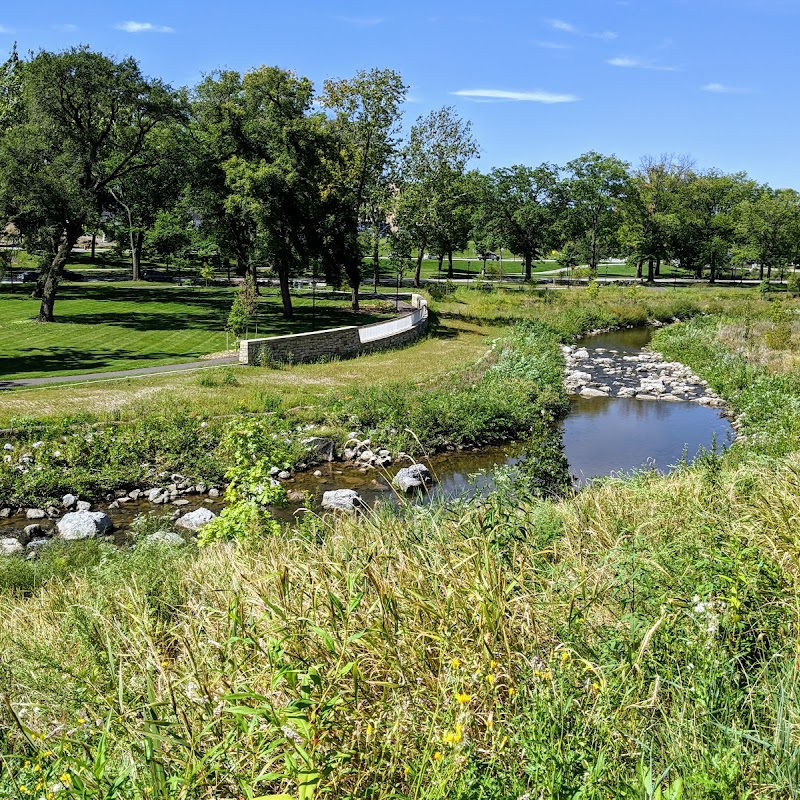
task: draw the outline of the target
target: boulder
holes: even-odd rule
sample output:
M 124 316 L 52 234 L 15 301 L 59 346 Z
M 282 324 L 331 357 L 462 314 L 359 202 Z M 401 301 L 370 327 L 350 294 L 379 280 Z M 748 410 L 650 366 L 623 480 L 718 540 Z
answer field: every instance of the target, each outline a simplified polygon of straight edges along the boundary
M 64 495 L 62 499 L 62 503 L 63 507 L 68 509 L 72 507 L 77 501 L 77 497 L 73 494 L 68 493 Z
M 302 442 L 311 452 L 315 461 L 325 461 L 330 462 L 334 461 L 336 456 L 335 443 L 332 439 L 323 437 L 310 437 L 303 440 Z
M 324 492 L 322 500 L 322 508 L 328 510 L 337 510 L 351 513 L 355 512 L 364 505 L 362 498 L 356 491 L 348 489 L 339 489 Z
M 0 538 L 0 556 L 5 556 L 20 555 L 25 552 L 25 548 L 19 540 L 15 538 L 7 537 L 9 538 Z
M 609 392 L 607 388 L 602 389 L 598 388 L 584 387 L 580 392 L 580 396 L 586 398 L 605 397 L 609 397 Z
M 65 540 L 77 540 L 96 537 L 113 531 L 113 524 L 111 518 L 103 512 L 77 511 L 65 514 L 57 523 L 58 535 Z
M 91 510 L 91 503 L 87 501 L 82 501 L 78 500 L 76 504 L 76 511 L 87 511 Z
M 287 492 L 287 499 L 289 503 L 296 504 L 301 504 L 305 502 L 306 496 L 304 492 L 300 491 L 294 490 Z
M 196 531 L 202 528 L 212 520 L 216 518 L 215 514 L 207 508 L 201 507 L 180 517 L 176 520 L 175 525 L 191 531 Z
M 43 519 L 47 516 L 46 512 L 42 509 L 34 508 L 29 508 L 26 512 L 26 518 L 32 520 L 38 520 Z
M 429 471 L 427 467 L 421 464 L 416 464 L 399 470 L 393 479 L 393 483 L 401 489 L 405 493 L 411 489 L 426 486 L 433 482 Z
M 290 471 L 283 470 L 278 473 L 277 477 L 281 480 L 287 480 L 291 479 L 292 475 Z
M 151 488 L 147 493 L 147 499 L 151 502 L 158 502 L 158 497 L 159 499 L 164 491 L 160 488 Z
M 220 491 L 216 488 L 211 487 L 208 491 L 208 497 L 213 498 L 218 498 L 220 495 Z
M 10 517 L 11 513 L 11 509 L 7 507 L 2 507 L 4 508 L 0 508 L 0 518 L 6 518 Z

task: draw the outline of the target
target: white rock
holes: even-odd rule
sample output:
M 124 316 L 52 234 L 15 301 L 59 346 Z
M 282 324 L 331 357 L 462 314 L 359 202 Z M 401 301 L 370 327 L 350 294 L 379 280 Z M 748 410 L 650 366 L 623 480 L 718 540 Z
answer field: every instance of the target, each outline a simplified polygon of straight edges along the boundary
M 216 514 L 206 508 L 201 507 L 180 517 L 176 520 L 175 525 L 192 531 L 196 531 L 202 528 L 212 520 L 216 518 Z
M 148 535 L 143 540 L 150 544 L 170 546 L 171 547 L 181 547 L 186 545 L 186 541 L 177 532 L 171 531 L 158 531 Z
M 329 510 L 340 510 L 350 513 L 354 513 L 360 507 L 364 505 L 361 497 L 356 491 L 347 489 L 338 489 L 324 492 L 322 500 L 322 508 Z
M 20 541 L 15 538 L 8 537 L 10 538 L 0 538 L 0 555 L 7 556 L 18 555 L 25 552 L 25 548 Z
M 70 508 L 76 503 L 78 498 L 73 494 L 67 494 L 63 495 L 62 501 L 62 505 L 66 508 Z
M 27 510 L 26 515 L 26 519 L 36 520 L 43 519 L 47 516 L 45 510 L 32 508 Z
M 67 540 L 77 540 L 94 537 L 113 531 L 113 524 L 111 518 L 104 512 L 76 511 L 64 515 L 57 523 L 58 533 L 61 538 Z
M 91 503 L 87 501 L 83 501 L 79 500 L 76 504 L 76 511 L 87 511 L 91 510 Z
M 580 396 L 587 398 L 604 397 L 610 396 L 608 390 L 602 390 L 597 388 L 585 387 L 580 391 Z
M 421 487 L 432 482 L 431 476 L 427 467 L 421 464 L 415 464 L 409 467 L 400 469 L 393 479 L 393 483 L 405 492 L 411 489 Z

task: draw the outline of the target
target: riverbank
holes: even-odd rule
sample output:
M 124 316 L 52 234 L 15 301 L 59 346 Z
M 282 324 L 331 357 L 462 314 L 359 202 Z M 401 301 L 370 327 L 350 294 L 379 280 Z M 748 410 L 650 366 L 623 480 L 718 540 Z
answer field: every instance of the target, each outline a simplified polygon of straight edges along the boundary
M 791 419 L 797 352 L 796 323 L 782 341 L 766 303 L 763 314 L 702 319 L 658 333 L 654 346 L 676 361 L 662 335 L 725 400 L 744 413 L 744 439 L 723 456 L 714 452 L 666 477 L 648 471 L 628 480 L 609 479 L 565 501 L 542 500 L 500 474 L 493 494 L 455 507 L 410 507 L 352 518 L 308 518 L 297 531 L 191 551 L 142 544 L 131 551 L 108 551 L 96 540 L 56 549 L 38 561 L 9 560 L 0 594 L 0 650 L 4 655 L 6 705 L 0 741 L 9 768 L 0 786 L 13 796 L 21 786 L 60 785 L 64 797 L 113 795 L 120 798 L 288 795 L 441 798 L 548 796 L 664 796 L 697 798 L 790 797 L 799 791 L 793 728 L 800 718 L 795 642 L 800 630 L 797 602 L 799 552 L 794 527 L 800 511 L 800 482 L 792 456 L 800 439 Z M 748 326 L 757 346 L 721 362 L 738 338 L 731 325 Z M 570 327 L 579 311 L 597 329 L 597 300 L 568 309 Z M 759 416 L 750 384 L 759 381 L 771 391 Z M 725 383 L 737 363 L 748 370 L 738 382 Z

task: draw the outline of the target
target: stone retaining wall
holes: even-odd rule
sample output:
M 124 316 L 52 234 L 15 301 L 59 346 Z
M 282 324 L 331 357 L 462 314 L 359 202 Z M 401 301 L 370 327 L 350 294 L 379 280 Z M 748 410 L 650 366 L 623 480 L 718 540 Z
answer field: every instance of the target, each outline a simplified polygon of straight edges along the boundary
M 300 363 L 351 357 L 406 345 L 417 339 L 427 328 L 428 318 L 427 303 L 421 295 L 412 294 L 411 301 L 414 311 L 389 321 L 362 326 L 350 326 L 298 334 L 244 340 L 240 342 L 239 363 L 251 365 L 267 364 L 272 362 L 287 363 Z

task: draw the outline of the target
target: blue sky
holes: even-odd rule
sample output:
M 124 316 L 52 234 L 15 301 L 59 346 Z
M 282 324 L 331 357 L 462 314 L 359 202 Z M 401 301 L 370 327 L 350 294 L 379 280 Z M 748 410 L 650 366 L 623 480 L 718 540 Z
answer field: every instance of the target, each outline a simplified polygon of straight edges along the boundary
M 83 43 L 109 54 L 136 56 L 146 74 L 159 76 L 175 85 L 190 85 L 220 66 L 242 70 L 263 64 L 278 65 L 310 77 L 319 87 L 326 77 L 350 77 L 360 68 L 387 67 L 400 71 L 410 89 L 405 115 L 406 126 L 432 109 L 451 104 L 470 122 L 481 149 L 480 170 L 519 163 L 565 162 L 592 148 L 637 163 L 642 156 L 669 153 L 692 156 L 699 167 L 744 172 L 775 187 L 800 188 L 800 164 L 796 144 L 799 130 L 800 0 L 491 0 L 408 0 L 404 3 L 247 0 L 223 2 L 122 2 L 37 0 L 0 6 L 0 48 L 7 52 L 15 39 L 21 51 L 64 48 Z

